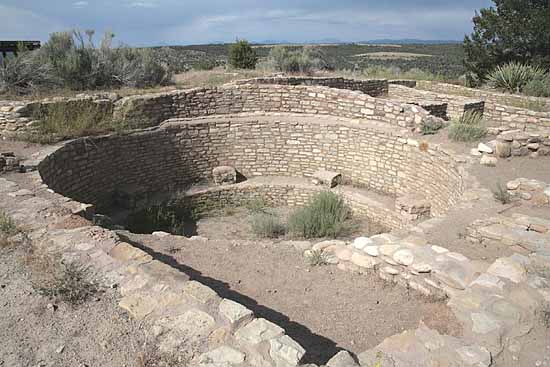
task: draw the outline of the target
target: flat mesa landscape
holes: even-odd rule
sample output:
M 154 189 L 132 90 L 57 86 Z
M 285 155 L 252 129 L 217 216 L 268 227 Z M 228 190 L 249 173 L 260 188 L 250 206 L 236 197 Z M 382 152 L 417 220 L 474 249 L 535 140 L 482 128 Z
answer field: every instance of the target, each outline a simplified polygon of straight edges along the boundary
M 18 366 L 269 367 L 543 366 L 550 364 L 550 99 L 425 80 L 346 77 L 326 72 L 315 75 L 253 75 L 215 71 L 180 75 L 174 79 L 187 82 L 206 75 L 209 81 L 198 88 L 165 87 L 115 92 L 93 92 L 56 98 L 0 101 L 0 310 L 0 338 L 0 366 Z M 362 59 L 434 60 L 434 46 L 328 45 L 323 48 L 342 47 Z M 290 59 L 312 52 L 292 49 L 277 51 Z M 137 62 L 151 56 L 130 51 Z M 239 41 L 241 46 L 271 52 Z

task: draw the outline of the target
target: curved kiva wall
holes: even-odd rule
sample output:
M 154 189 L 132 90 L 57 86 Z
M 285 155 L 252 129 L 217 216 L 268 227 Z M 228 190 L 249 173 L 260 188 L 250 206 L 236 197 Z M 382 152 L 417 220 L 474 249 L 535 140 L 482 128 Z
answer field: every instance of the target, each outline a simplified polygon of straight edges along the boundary
M 255 115 L 248 116 L 221 116 L 190 120 L 168 122 L 160 127 L 128 134 L 79 139 L 66 144 L 41 162 L 39 169 L 44 182 L 55 191 L 82 202 L 95 204 L 100 206 L 110 200 L 112 192 L 129 188 L 144 192 L 172 191 L 192 183 L 210 178 L 212 169 L 220 165 L 231 165 L 246 177 L 263 176 L 285 176 L 308 177 L 320 169 L 340 172 L 349 183 L 394 196 L 415 192 L 424 195 L 432 204 L 432 213 L 439 215 L 456 202 L 464 190 L 464 180 L 461 172 L 450 155 L 437 148 L 418 147 L 418 143 L 407 139 L 390 129 L 383 129 L 367 123 L 317 116 L 277 115 Z
M 247 84 L 266 84 L 289 85 L 299 85 L 322 86 L 333 88 L 359 91 L 364 93 L 373 97 L 384 96 L 388 95 L 388 88 L 389 84 L 387 80 L 383 79 L 368 79 L 364 80 L 358 79 L 349 79 L 341 77 L 330 78 L 322 77 L 264 77 L 237 81 L 234 83 L 238 85 Z
M 146 127 L 155 126 L 168 119 L 175 118 L 189 118 L 202 116 L 254 112 L 278 112 L 326 115 L 383 122 L 396 127 L 411 128 L 422 121 L 429 113 L 418 107 L 404 103 L 371 97 L 361 92 L 314 86 L 300 86 L 246 84 L 242 85 L 228 85 L 206 89 L 196 89 L 126 97 L 116 102 L 115 109 L 115 119 L 130 122 L 133 126 Z

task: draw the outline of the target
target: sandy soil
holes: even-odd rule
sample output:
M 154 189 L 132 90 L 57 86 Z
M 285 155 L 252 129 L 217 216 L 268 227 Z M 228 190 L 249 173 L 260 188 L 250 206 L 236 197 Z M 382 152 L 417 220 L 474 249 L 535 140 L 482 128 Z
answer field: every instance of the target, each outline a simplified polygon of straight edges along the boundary
M 64 303 L 57 303 L 37 293 L 30 280 L 34 278 L 30 269 L 23 261 L 26 257 L 26 248 L 20 247 L 0 248 L 0 341 L 0 367 L 25 366 L 41 367 L 128 366 L 140 366 L 139 355 L 144 351 L 145 335 L 143 327 L 128 317 L 117 305 L 118 293 L 112 289 L 105 289 L 91 300 L 84 304 L 75 306 Z
M 266 318 L 282 327 L 308 351 L 304 361 L 323 364 L 341 348 L 358 353 L 375 346 L 385 338 L 408 329 L 416 328 L 421 319 L 428 325 L 448 334 L 461 334 L 461 329 L 451 312 L 443 303 L 421 297 L 403 288 L 387 284 L 374 275 L 349 273 L 337 269 L 333 266 L 313 267 L 306 264 L 300 252 L 283 242 L 230 240 L 209 241 L 191 240 L 180 237 L 159 237 L 148 235 L 138 235 L 123 232 L 129 241 L 143 248 L 157 258 L 169 263 L 185 272 L 193 278 L 214 289 L 223 297 L 232 299 L 252 309 L 257 316 Z

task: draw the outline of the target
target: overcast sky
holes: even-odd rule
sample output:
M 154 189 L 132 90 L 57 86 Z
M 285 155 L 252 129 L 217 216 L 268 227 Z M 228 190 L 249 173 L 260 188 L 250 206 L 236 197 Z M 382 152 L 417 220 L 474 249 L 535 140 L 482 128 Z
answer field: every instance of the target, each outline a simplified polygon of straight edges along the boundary
M 471 19 L 476 9 L 493 5 L 491 1 L 487 0 L 290 0 L 265 1 L 253 0 L 24 0 L 0 0 L 0 39 L 31 39 L 46 40 L 51 32 L 73 29 L 94 29 L 99 32 L 111 29 L 119 41 L 132 45 L 195 44 L 223 41 L 231 41 L 238 37 L 256 41 L 265 40 L 284 40 L 295 42 L 310 40 L 336 39 L 344 41 L 359 41 L 375 39 L 400 38 L 459 40 L 472 29 Z

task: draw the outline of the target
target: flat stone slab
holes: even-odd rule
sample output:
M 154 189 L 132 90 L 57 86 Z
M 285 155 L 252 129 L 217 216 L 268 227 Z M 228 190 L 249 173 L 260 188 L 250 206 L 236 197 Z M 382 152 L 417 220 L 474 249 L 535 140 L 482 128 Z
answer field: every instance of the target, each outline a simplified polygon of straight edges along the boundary
M 228 320 L 232 328 L 238 327 L 253 319 L 253 312 L 239 303 L 227 299 L 223 299 L 219 306 L 219 313 Z
M 240 329 L 235 333 L 235 337 L 240 341 L 254 345 L 261 343 L 261 342 L 280 337 L 280 336 L 284 335 L 284 329 L 269 321 L 261 318 L 260 319 L 256 319 Z
M 203 354 L 199 358 L 199 364 L 206 365 L 212 365 L 239 364 L 244 362 L 245 358 L 245 354 L 233 348 L 226 346 L 222 346 L 214 350 Z
M 269 341 L 270 345 L 269 353 L 275 362 L 276 366 L 279 367 L 298 366 L 299 362 L 305 353 L 305 349 L 287 335 L 284 335 L 280 337 Z
M 316 184 L 323 185 L 329 188 L 332 188 L 342 183 L 342 176 L 340 173 L 324 170 L 319 170 L 312 175 L 313 181 Z

